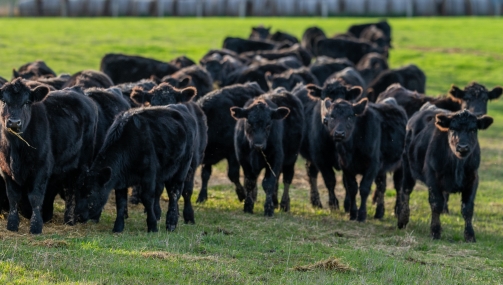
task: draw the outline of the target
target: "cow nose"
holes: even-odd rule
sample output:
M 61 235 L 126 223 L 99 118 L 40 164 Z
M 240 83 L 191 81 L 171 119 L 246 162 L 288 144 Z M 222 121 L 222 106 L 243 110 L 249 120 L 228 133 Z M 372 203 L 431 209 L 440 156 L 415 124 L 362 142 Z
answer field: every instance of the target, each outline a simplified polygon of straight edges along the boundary
M 457 144 L 456 150 L 460 153 L 465 153 L 469 151 L 469 146 L 467 145 L 463 145 L 459 144 L 458 146 Z
M 335 131 L 334 133 L 334 137 L 337 139 L 343 139 L 345 136 L 345 132 L 343 131 Z
M 9 118 L 7 122 L 7 128 L 9 128 L 17 130 L 21 128 L 22 124 L 20 119 L 15 119 Z
M 266 145 L 262 143 L 260 144 L 254 144 L 254 147 L 259 150 L 263 150 L 265 146 Z

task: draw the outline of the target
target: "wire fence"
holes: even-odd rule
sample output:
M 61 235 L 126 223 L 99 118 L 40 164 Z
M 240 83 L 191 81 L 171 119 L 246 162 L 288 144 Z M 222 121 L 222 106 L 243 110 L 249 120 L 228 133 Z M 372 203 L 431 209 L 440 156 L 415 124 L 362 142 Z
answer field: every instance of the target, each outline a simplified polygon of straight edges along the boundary
M 170 16 L 195 16 L 199 17 L 212 16 L 231 16 L 238 17 L 261 16 L 320 16 L 324 17 L 335 16 L 449 16 L 476 15 L 500 15 L 503 7 L 503 0 L 0 0 L 0 16 L 51 16 L 74 17 L 84 16 L 88 17 L 99 16 L 155 16 L 159 17 Z

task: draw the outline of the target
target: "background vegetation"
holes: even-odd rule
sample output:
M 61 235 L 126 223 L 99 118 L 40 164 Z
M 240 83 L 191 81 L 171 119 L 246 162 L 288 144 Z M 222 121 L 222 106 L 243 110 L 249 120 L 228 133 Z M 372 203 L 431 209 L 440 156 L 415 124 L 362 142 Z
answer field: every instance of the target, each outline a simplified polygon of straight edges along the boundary
M 0 219 L 0 283 L 37 284 L 68 283 L 97 284 L 164 284 L 168 283 L 207 284 L 377 284 L 503 284 L 503 226 L 502 159 L 503 101 L 490 102 L 489 114 L 495 118 L 495 124 L 487 131 L 479 133 L 483 157 L 479 173 L 481 178 L 475 209 L 474 223 L 477 244 L 464 244 L 463 239 L 464 223 L 460 213 L 460 195 L 452 195 L 450 202 L 451 214 L 441 216 L 444 230 L 441 241 L 432 241 L 429 237 L 430 210 L 424 185 L 417 185 L 411 199 L 411 221 L 406 230 L 397 231 L 395 218 L 391 212 L 396 197 L 391 182 L 387 185 L 385 218 L 381 221 L 370 220 L 365 223 L 350 222 L 348 216 L 341 212 L 330 212 L 327 208 L 327 193 L 320 177 L 319 184 L 325 209 L 315 210 L 309 204 L 307 179 L 302 160 L 298 161 L 293 189 L 291 213 L 276 213 L 273 218 L 263 218 L 263 191 L 259 191 L 259 201 L 254 215 L 245 215 L 225 174 L 226 164 L 221 162 L 213 172 L 208 202 L 195 206 L 197 225 L 180 225 L 174 233 L 166 233 L 162 218 L 159 233 L 147 234 L 142 206 L 130 206 L 130 215 L 124 233 L 116 235 L 111 232 L 115 215 L 113 195 L 99 224 L 92 223 L 71 227 L 62 225 L 63 205 L 59 200 L 55 221 L 44 226 L 44 235 L 30 237 L 28 221 L 23 219 L 19 233 L 6 232 L 6 218 Z M 120 19 L 0 19 L 0 76 L 11 78 L 11 69 L 30 61 L 42 59 L 58 73 L 73 73 L 83 69 L 99 69 L 100 58 L 109 51 L 141 55 L 167 61 L 182 54 L 198 61 L 210 48 L 220 48 L 225 36 L 247 37 L 251 26 L 261 24 L 301 36 L 306 27 L 318 24 L 329 35 L 345 31 L 350 24 L 375 20 L 355 18 L 223 19 L 153 19 L 124 18 Z M 502 21 L 490 18 L 418 18 L 420 19 L 390 19 L 393 30 L 393 47 L 390 57 L 391 68 L 415 62 L 427 75 L 427 95 L 445 94 L 452 83 L 462 87 L 474 80 L 490 88 L 503 84 Z M 343 273 L 332 270 L 294 271 L 294 266 L 311 264 L 334 256 L 355 270 Z M 339 172 L 336 196 L 341 200 L 344 195 Z M 369 218 L 376 207 L 370 206 Z

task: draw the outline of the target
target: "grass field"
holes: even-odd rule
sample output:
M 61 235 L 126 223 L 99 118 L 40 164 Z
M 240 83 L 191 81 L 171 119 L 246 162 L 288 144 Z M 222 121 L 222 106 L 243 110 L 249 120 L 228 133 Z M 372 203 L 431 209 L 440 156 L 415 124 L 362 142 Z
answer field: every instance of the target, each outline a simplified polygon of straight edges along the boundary
M 63 205 L 58 202 L 55 221 L 44 226 L 44 235 L 30 237 L 28 221 L 23 219 L 19 233 L 6 232 L 6 219 L 0 219 L 0 283 L 31 284 L 73 283 L 92 284 L 403 284 L 503 284 L 503 190 L 501 186 L 503 149 L 503 100 L 490 103 L 489 114 L 495 118 L 494 126 L 479 135 L 483 154 L 480 172 L 481 181 L 476 202 L 474 221 L 477 244 L 463 243 L 463 220 L 460 213 L 460 195 L 452 195 L 450 203 L 451 214 L 441 216 L 444 231 L 440 241 L 432 241 L 429 237 L 430 210 L 424 185 L 417 186 L 411 197 L 411 220 L 406 230 L 396 230 L 396 218 L 390 213 L 396 196 L 389 183 L 386 195 L 387 212 L 383 221 L 351 222 L 343 212 L 330 212 L 326 207 L 328 197 L 321 179 L 319 184 L 325 209 L 315 210 L 308 203 L 308 184 L 302 161 L 299 161 L 293 186 L 291 213 L 276 213 L 273 218 L 263 218 L 264 195 L 260 190 L 255 215 L 245 215 L 225 174 L 226 163 L 219 164 L 213 172 L 208 202 L 196 206 L 196 225 L 180 225 L 174 233 L 165 233 L 162 218 L 160 233 L 147 234 L 144 214 L 141 206 L 131 206 L 124 234 L 111 234 L 115 212 L 113 203 L 109 203 L 99 224 L 88 224 L 71 227 L 62 225 Z M 184 54 L 197 61 L 210 48 L 219 48 L 226 35 L 246 37 L 252 25 L 262 24 L 301 36 L 305 28 L 317 24 L 329 34 L 344 31 L 350 24 L 372 20 L 359 18 L 225 19 L 132 19 L 0 19 L 0 76 L 10 78 L 12 68 L 36 59 L 42 59 L 57 72 L 73 73 L 83 69 L 98 69 L 101 57 L 109 51 L 136 54 L 166 60 Z M 426 18 L 422 19 L 391 19 L 394 49 L 390 52 L 391 67 L 415 63 L 427 73 L 427 94 L 434 95 L 447 92 L 451 84 L 463 86 L 474 80 L 491 88 L 503 84 L 503 21 L 491 18 Z M 334 257 L 354 269 L 344 273 L 333 270 L 296 271 L 293 267 L 313 264 Z M 336 196 L 341 200 L 344 194 L 339 172 Z M 370 206 L 369 218 L 376 207 Z M 163 210 L 167 210 L 167 203 L 163 202 Z

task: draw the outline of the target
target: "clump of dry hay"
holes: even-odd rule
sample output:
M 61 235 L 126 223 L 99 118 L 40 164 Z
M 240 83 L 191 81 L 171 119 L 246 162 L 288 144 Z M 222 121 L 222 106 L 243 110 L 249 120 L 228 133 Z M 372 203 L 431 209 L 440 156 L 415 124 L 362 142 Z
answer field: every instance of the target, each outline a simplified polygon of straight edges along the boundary
M 321 261 L 318 262 L 310 265 L 302 266 L 294 266 L 293 270 L 302 272 L 313 271 L 317 269 L 326 270 L 334 270 L 338 272 L 349 272 L 354 271 L 354 269 L 338 260 L 337 258 L 329 258 L 329 259 Z
M 164 259 L 169 259 L 173 258 L 173 255 L 169 253 L 165 252 L 155 251 L 157 252 L 145 252 L 141 253 L 142 256 L 146 258 Z
M 34 241 L 30 243 L 31 245 L 36 246 L 41 246 L 51 248 L 63 248 L 68 246 L 69 245 L 66 241 L 62 240 L 61 240 L 45 239 L 47 240 L 39 241 Z
M 218 261 L 218 258 L 214 256 L 204 256 L 206 257 L 193 256 L 185 254 L 176 254 L 167 252 L 159 251 L 150 251 L 148 252 L 142 252 L 141 255 L 142 256 L 146 258 L 158 259 L 165 260 L 177 260 L 198 261 L 204 260 L 209 261 Z

